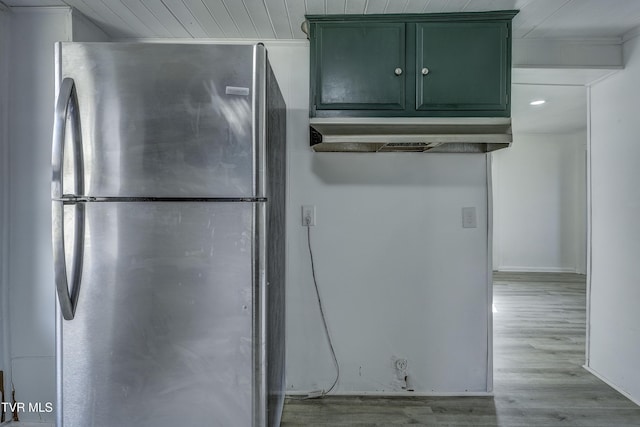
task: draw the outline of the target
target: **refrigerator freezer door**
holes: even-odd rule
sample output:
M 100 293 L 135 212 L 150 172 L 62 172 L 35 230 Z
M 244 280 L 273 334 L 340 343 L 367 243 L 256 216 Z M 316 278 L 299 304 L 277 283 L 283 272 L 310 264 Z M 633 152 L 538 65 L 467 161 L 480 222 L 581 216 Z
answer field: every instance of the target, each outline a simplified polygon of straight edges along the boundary
M 85 195 L 96 197 L 222 197 L 243 198 L 260 197 L 260 172 L 263 134 L 258 105 L 262 105 L 265 49 L 259 45 L 172 44 L 141 43 L 58 43 L 56 47 L 57 81 L 72 78 L 77 92 L 84 155 Z M 65 165 L 66 182 L 73 183 L 71 165 Z M 64 194 L 73 194 L 72 189 L 64 188 Z
M 259 352 L 254 349 L 255 315 L 263 287 L 255 277 L 264 277 L 264 269 L 257 259 L 256 241 L 261 240 L 256 220 L 263 203 L 94 202 L 85 204 L 84 258 L 81 287 L 74 319 L 69 322 L 58 317 L 58 376 L 60 419 L 65 427 L 98 427 L 251 426 L 254 409 L 263 405 L 255 403 L 254 388 Z

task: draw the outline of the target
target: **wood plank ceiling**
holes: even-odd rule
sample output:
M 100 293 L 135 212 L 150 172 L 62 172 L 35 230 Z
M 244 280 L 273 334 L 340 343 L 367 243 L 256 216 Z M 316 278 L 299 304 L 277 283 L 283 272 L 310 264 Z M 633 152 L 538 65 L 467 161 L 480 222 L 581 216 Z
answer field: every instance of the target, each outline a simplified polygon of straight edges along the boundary
M 72 6 L 95 22 L 113 39 L 142 38 L 196 38 L 303 39 L 306 35 L 299 29 L 305 14 L 367 14 L 390 13 L 429 13 L 517 9 L 521 11 L 514 19 L 514 38 L 543 38 L 586 39 L 619 38 L 640 24 L 640 0 L 389 0 L 1 0 L 6 6 Z
M 270 40 L 275 39 L 294 39 L 303 40 L 307 37 L 299 28 L 306 14 L 353 14 L 466 12 L 516 9 L 520 10 L 513 22 L 513 36 L 517 39 L 556 39 L 587 40 L 592 43 L 609 42 L 619 43 L 627 33 L 634 34 L 640 23 L 640 0 L 0 0 L 0 10 L 4 4 L 10 7 L 33 6 L 71 6 L 96 23 L 114 40 L 133 39 L 166 38 L 188 39 L 197 38 Z M 586 127 L 586 93 L 582 86 L 561 88 L 556 85 L 519 86 L 514 84 L 512 95 L 512 114 L 515 132 L 537 133 L 572 132 Z M 531 107 L 528 101 L 539 98 L 548 99 L 543 109 Z

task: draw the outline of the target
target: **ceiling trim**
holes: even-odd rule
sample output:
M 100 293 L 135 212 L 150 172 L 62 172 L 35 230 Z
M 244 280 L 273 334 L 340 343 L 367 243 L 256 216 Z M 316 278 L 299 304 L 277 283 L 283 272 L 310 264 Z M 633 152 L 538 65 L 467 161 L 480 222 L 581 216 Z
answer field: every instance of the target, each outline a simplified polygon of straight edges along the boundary
M 595 43 L 591 40 L 574 40 L 570 41 L 553 39 L 513 39 L 513 67 L 520 67 L 569 68 L 567 67 L 590 68 L 602 67 L 607 68 L 623 66 L 622 44 L 620 39 L 610 40 L 607 44 L 601 40 Z
M 634 28 L 626 33 L 621 37 L 622 41 L 622 43 L 625 43 L 630 40 L 639 36 L 640 36 L 640 26 L 639 26 L 635 28 Z
M 233 38 L 199 38 L 195 39 L 189 38 L 116 38 L 111 40 L 111 42 L 126 42 L 155 43 L 166 43 L 189 44 L 256 44 L 261 43 L 274 46 L 308 46 L 310 42 L 306 39 L 267 39 L 263 38 L 257 39 Z
M 528 68 L 512 68 L 512 84 L 516 85 L 534 85 L 557 86 L 587 86 L 603 79 L 622 69 L 622 67 L 612 68 L 591 68 L 565 67 L 561 68 L 555 67 L 532 67 Z

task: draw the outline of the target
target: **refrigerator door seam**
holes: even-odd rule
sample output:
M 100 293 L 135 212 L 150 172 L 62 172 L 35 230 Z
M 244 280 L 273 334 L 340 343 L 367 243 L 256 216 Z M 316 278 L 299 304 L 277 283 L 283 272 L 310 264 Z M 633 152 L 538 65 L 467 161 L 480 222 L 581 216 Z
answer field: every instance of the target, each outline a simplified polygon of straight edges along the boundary
M 108 202 L 216 202 L 214 203 L 225 202 L 233 203 L 238 202 L 267 202 L 267 197 L 253 198 L 221 198 L 203 197 L 205 198 L 191 197 L 184 198 L 178 197 L 95 197 L 73 196 L 66 196 L 66 195 L 60 198 L 53 198 L 52 201 L 60 201 L 66 204 L 84 203 L 91 202 L 97 202 L 101 203 Z

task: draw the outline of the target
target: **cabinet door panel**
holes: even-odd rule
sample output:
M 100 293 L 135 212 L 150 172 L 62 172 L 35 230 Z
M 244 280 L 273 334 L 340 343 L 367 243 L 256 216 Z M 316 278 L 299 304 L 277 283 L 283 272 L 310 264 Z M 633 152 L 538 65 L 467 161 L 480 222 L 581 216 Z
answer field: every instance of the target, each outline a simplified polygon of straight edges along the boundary
M 508 115 L 507 89 L 509 84 L 509 72 L 508 27 L 506 23 L 472 22 L 462 23 L 416 23 L 416 110 L 459 111 L 495 111 L 497 115 Z M 425 75 L 422 71 L 423 67 L 429 70 Z
M 315 72 L 315 103 L 315 108 L 321 110 L 403 110 L 405 102 L 405 23 L 396 23 L 357 22 L 359 23 L 329 23 L 317 25 L 315 31 L 315 57 L 312 64 Z M 397 68 L 401 70 L 400 75 L 395 74 Z

